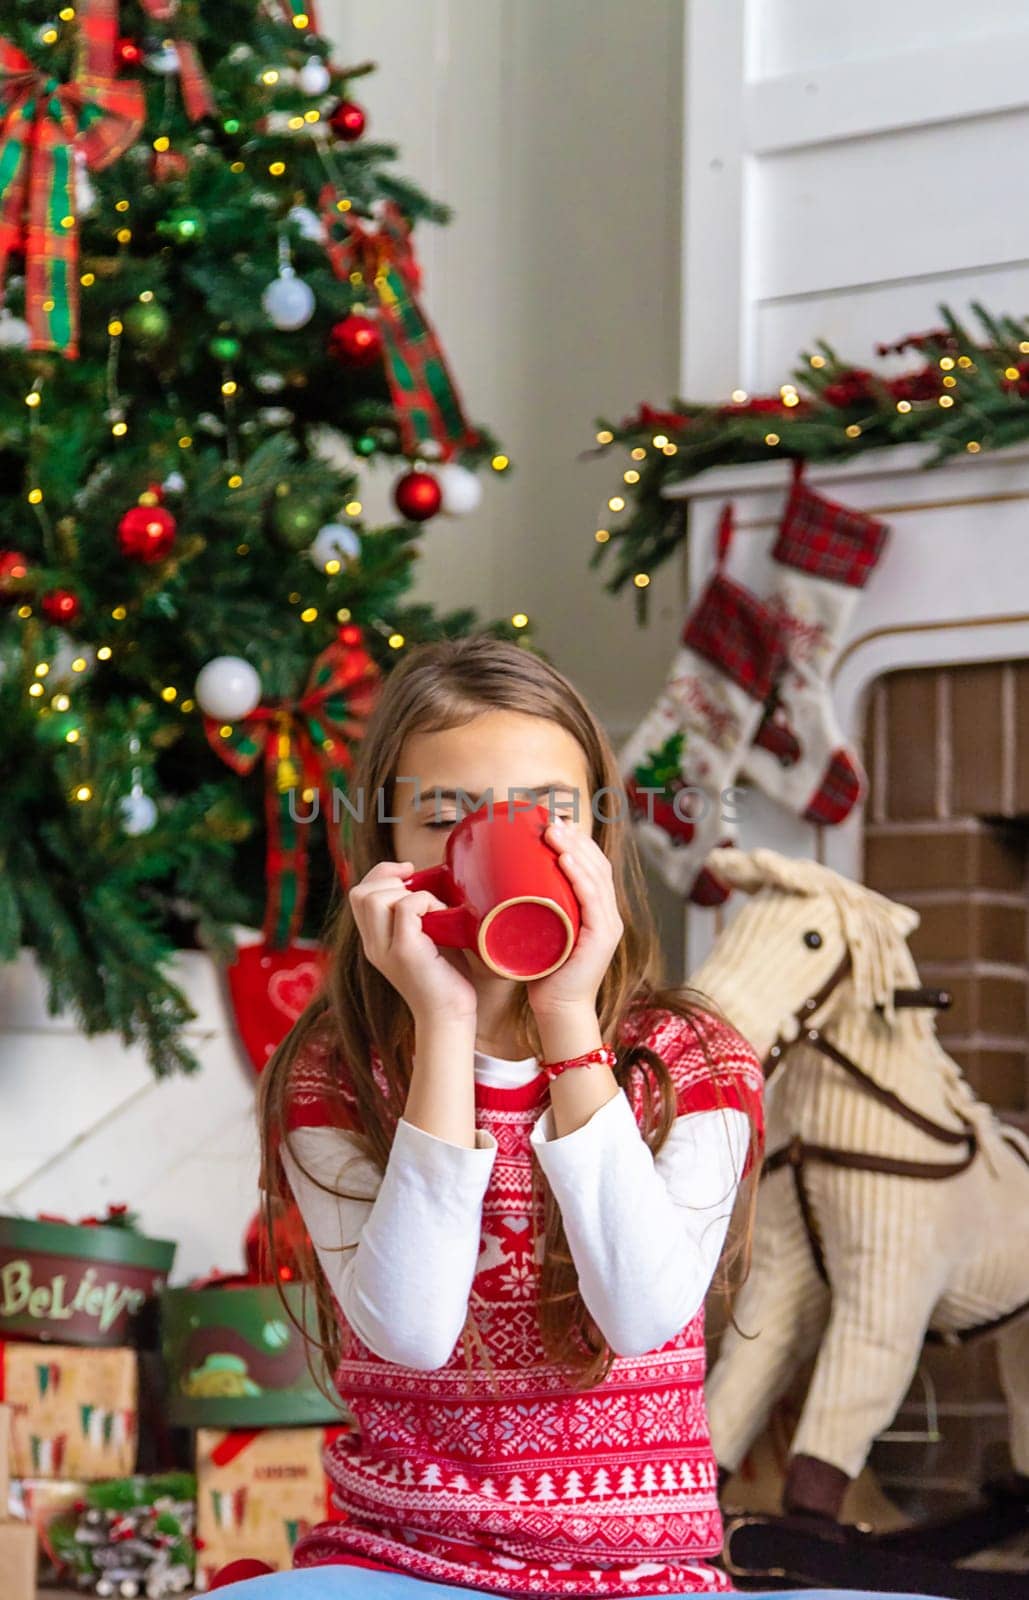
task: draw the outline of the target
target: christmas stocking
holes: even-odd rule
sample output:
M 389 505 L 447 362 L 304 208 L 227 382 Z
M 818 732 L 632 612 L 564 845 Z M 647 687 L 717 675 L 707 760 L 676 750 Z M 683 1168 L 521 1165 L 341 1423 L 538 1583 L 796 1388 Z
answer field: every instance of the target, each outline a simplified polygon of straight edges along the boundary
M 731 535 L 731 510 L 726 506 L 719 531 L 718 566 L 684 625 L 681 643 L 661 693 L 643 721 L 617 754 L 639 850 L 668 886 L 707 906 L 720 903 L 731 891 L 702 865 L 709 850 L 722 842 L 732 843 L 731 804 L 722 793 L 733 785 L 784 659 L 779 621 L 767 606 L 722 571 Z
M 768 602 L 784 635 L 787 664 L 741 768 L 744 776 L 759 785 L 772 798 L 812 823 L 837 824 L 845 818 L 865 792 L 866 780 L 855 751 L 845 742 L 833 709 L 828 678 L 862 589 L 879 558 L 888 533 L 886 524 L 817 494 L 802 481 L 803 463 L 798 461 L 773 554 L 778 579 Z

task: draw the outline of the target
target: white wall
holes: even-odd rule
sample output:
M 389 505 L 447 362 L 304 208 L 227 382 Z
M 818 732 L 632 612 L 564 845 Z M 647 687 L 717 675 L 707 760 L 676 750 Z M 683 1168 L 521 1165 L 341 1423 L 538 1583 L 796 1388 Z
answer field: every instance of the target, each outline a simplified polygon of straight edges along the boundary
M 381 70 L 352 87 L 370 113 L 369 137 L 396 139 L 402 169 L 456 211 L 450 227 L 418 229 L 428 302 L 471 412 L 499 432 L 516 466 L 505 483 L 492 483 L 481 515 L 458 522 L 438 518 L 428 528 L 417 593 L 439 604 L 473 603 L 489 617 L 528 612 L 541 645 L 590 698 L 615 734 L 635 721 L 658 686 L 681 619 L 681 573 L 672 563 L 651 590 L 653 621 L 638 629 L 631 595 L 610 596 L 587 567 L 598 513 L 618 481 L 611 463 L 576 459 L 593 441 L 596 414 L 621 414 L 676 387 L 681 146 L 682 3 L 676 0 L 385 0 L 372 6 L 321 0 L 320 26 L 337 40 L 340 65 L 375 59 Z

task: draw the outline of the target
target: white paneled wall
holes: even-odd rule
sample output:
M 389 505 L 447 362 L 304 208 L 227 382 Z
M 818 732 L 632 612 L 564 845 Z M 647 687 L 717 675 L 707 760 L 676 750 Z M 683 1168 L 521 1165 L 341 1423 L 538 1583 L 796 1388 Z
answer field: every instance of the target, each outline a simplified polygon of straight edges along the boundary
M 427 298 L 473 414 L 497 429 L 517 466 L 506 482 L 491 482 L 481 514 L 463 521 L 439 519 L 428 528 L 416 593 L 442 607 L 475 606 L 486 619 L 524 609 L 535 619 L 543 648 L 577 681 L 615 730 L 634 719 L 658 685 L 679 624 L 679 574 L 668 569 L 654 586 L 653 622 L 638 631 L 629 596 L 612 599 L 587 569 L 597 508 L 611 491 L 611 469 L 576 457 L 592 440 L 596 412 L 622 413 L 675 387 L 678 356 L 678 194 L 681 165 L 681 6 L 674 0 L 377 0 L 373 6 L 322 0 L 321 23 L 338 41 L 338 61 L 377 60 L 382 70 L 354 85 L 371 116 L 370 136 L 397 142 L 402 169 L 456 209 L 453 227 L 419 229 Z M 252 1074 L 234 1043 L 223 993 L 203 958 L 187 956 L 181 972 L 200 1017 L 190 1039 L 204 1066 L 198 1078 L 154 1084 L 141 1056 L 109 1037 L 83 1042 L 71 1017 L 50 1018 L 28 959 L 0 970 L 0 1070 L 4 1139 L 0 1162 L 0 1209 L 46 1210 L 79 1216 L 117 1200 L 137 1206 L 148 1229 L 183 1241 L 174 1277 L 239 1266 L 243 1229 L 256 1204 L 257 1159 Z M 370 513 L 388 504 L 388 474 L 366 498 Z
M 776 387 L 788 375 L 798 352 L 820 335 L 858 365 L 875 360 L 875 345 L 936 324 L 941 301 L 966 316 L 971 298 L 1017 316 L 1029 311 L 1029 220 L 1015 198 L 1014 156 L 1029 132 L 1029 10 L 1021 0 L 993 0 L 977 8 L 956 0 L 876 0 L 853 9 L 816 0 L 695 0 L 688 6 L 685 273 L 682 359 L 685 390 L 698 397 L 715 397 L 739 385 L 752 391 Z

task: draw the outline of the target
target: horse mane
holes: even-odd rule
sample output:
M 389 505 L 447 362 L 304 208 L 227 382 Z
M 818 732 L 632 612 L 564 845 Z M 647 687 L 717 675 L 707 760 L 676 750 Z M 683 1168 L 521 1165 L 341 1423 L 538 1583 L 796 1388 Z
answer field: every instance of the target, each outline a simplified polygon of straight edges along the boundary
M 902 1026 L 923 1037 L 935 1036 L 934 1013 L 920 1008 L 906 1010 L 900 1018 L 893 1000 L 896 987 L 918 987 L 919 975 L 906 941 L 919 923 L 918 912 L 813 860 L 787 857 L 765 847 L 749 851 L 724 846 L 712 851 L 706 861 L 719 878 L 750 894 L 768 889 L 804 896 L 829 896 L 837 911 L 850 956 L 856 1005 L 864 1009 L 880 1008 L 889 1028 Z

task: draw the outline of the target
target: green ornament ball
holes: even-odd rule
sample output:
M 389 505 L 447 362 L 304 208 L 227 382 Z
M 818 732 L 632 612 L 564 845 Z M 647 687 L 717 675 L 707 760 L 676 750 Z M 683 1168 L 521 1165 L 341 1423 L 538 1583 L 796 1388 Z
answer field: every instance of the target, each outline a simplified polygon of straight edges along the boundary
M 202 240 L 206 231 L 206 222 L 202 212 L 194 207 L 178 207 L 172 209 L 167 216 L 157 223 L 157 231 L 164 237 L 181 244 L 190 244 Z
M 165 307 L 156 302 L 135 303 L 125 312 L 123 320 L 125 331 L 129 337 L 143 344 L 156 344 L 164 340 L 170 332 L 171 320 Z
M 377 442 L 373 436 L 369 434 L 361 434 L 354 441 L 354 449 L 357 454 L 364 457 L 370 457 L 375 451 L 377 447 Z
M 208 347 L 211 355 L 218 361 L 229 362 L 236 360 L 241 352 L 241 342 L 237 337 L 227 334 L 218 334 L 211 339 Z
M 322 517 L 317 503 L 303 499 L 300 495 L 290 494 L 277 499 L 273 512 L 273 524 L 276 532 L 287 545 L 294 549 L 302 549 L 309 545 L 321 525 Z

